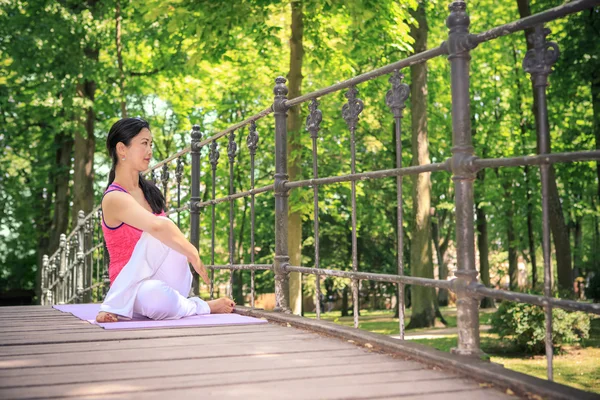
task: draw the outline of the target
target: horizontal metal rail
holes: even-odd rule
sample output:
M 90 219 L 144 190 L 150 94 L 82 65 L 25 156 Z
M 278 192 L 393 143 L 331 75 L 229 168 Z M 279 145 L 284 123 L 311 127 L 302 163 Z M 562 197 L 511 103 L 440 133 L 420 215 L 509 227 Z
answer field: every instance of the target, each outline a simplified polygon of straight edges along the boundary
M 103 243 L 102 242 L 93 247 L 89 250 L 84 253 L 84 256 L 88 256 L 95 251 L 103 247 Z
M 201 202 L 194 203 L 196 207 L 201 208 L 205 206 L 219 204 L 219 203 L 231 201 L 236 199 L 250 196 L 255 195 L 274 190 L 274 185 L 272 184 L 266 186 L 254 189 L 248 191 L 240 192 L 220 198 L 215 199 Z
M 326 269 L 291 266 L 285 266 L 286 272 L 298 272 L 306 274 L 325 276 L 331 276 L 354 279 L 393 283 L 416 284 L 414 285 L 433 287 L 445 289 L 455 292 L 459 290 L 464 290 L 468 293 L 478 295 L 477 297 L 488 297 L 522 303 L 526 303 L 541 306 L 545 306 L 549 304 L 555 307 L 572 311 L 582 311 L 600 315 L 600 304 L 596 303 L 586 303 L 574 301 L 502 290 L 488 288 L 480 284 L 477 284 L 460 288 L 453 284 L 454 280 L 446 281 L 424 278 L 375 273 L 346 271 Z
M 519 20 L 496 27 L 482 33 L 471 35 L 477 44 L 481 43 L 517 32 L 522 31 L 567 15 L 591 8 L 600 4 L 600 0 L 577 0 L 556 7 Z
M 285 101 L 285 106 L 289 108 L 298 104 L 314 99 L 319 98 L 325 95 L 342 90 L 390 73 L 397 70 L 427 61 L 436 57 L 447 54 L 447 45 L 444 43 L 437 47 L 406 58 L 383 67 L 374 70 L 322 89 L 317 90 L 302 96 L 297 97 L 293 99 Z
M 504 158 L 476 159 L 474 160 L 473 164 L 477 169 L 503 167 L 534 165 L 551 164 L 563 162 L 591 161 L 600 160 L 600 150 L 595 150 L 591 151 L 568 152 L 558 153 L 554 153 L 531 156 L 527 156 Z
M 299 181 L 287 182 L 284 185 L 285 189 L 290 189 L 302 187 L 310 187 L 318 185 L 365 180 L 396 176 L 415 175 L 426 172 L 448 171 L 449 167 L 448 161 L 443 163 L 434 163 L 425 165 L 415 166 L 384 170 L 369 172 L 355 174 L 339 175 L 341 176 L 303 180 Z
M 202 147 L 226 135 L 232 131 L 234 131 L 249 124 L 253 121 L 256 121 L 272 113 L 272 108 L 271 106 L 250 117 L 245 120 L 233 125 L 206 139 L 198 143 L 198 147 Z M 191 146 L 189 146 L 167 158 L 161 161 L 144 171 L 143 174 L 146 174 L 174 160 L 179 157 L 188 153 L 191 151 Z
M 190 152 L 191 150 L 191 146 L 189 146 L 169 157 L 157 163 L 150 167 L 146 170 L 141 173 L 144 175 L 148 173 L 149 173 L 153 170 L 155 170 L 172 161 Z
M 287 272 L 296 272 L 324 276 L 333 276 L 351 279 L 395 283 L 413 284 L 421 286 L 432 287 L 452 290 L 452 285 L 451 281 L 442 281 L 433 279 L 416 277 L 374 273 L 346 271 L 326 269 L 294 266 L 284 266 L 284 270 Z
M 231 265 L 205 265 L 206 269 L 219 270 L 273 270 L 273 264 L 233 264 Z
M 83 289 L 83 293 L 85 293 L 104 285 L 104 283 L 102 282 L 98 282 L 89 287 L 87 287 Z
M 172 214 L 178 213 L 180 212 L 189 210 L 189 204 L 187 204 L 181 207 L 168 210 L 165 214 L 168 216 Z
M 206 139 L 199 142 L 197 147 L 202 147 L 226 135 L 231 132 L 243 127 L 268 115 L 273 112 L 271 105 L 269 107 L 250 117 L 238 123 L 233 125 Z
M 488 288 L 482 285 L 478 285 L 474 286 L 467 286 L 466 291 L 470 293 L 482 295 L 482 297 L 487 297 L 521 303 L 527 303 L 540 306 L 550 306 L 572 311 L 582 311 L 600 315 L 600 304 L 596 303 L 586 303 L 569 300 L 557 299 L 557 298 L 541 296 L 495 289 Z

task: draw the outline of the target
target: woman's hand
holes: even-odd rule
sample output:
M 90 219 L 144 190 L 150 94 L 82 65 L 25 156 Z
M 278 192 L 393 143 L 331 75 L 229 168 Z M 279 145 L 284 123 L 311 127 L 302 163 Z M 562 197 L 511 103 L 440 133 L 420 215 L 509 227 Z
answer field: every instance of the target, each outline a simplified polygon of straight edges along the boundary
M 208 285 L 209 285 L 209 278 L 205 267 L 198 254 L 196 253 L 195 257 L 191 259 L 189 257 L 188 259 L 188 263 L 189 261 L 192 265 L 194 269 L 200 276 L 204 282 Z

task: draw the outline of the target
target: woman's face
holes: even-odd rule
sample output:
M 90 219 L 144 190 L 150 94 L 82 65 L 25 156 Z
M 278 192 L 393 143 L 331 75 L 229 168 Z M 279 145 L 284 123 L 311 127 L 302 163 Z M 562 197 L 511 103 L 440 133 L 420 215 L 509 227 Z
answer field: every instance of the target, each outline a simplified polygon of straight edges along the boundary
M 125 148 L 125 163 L 139 171 L 145 171 L 149 166 L 152 156 L 152 135 L 149 129 L 143 128 L 138 135 L 133 138 L 130 143 L 130 146 Z

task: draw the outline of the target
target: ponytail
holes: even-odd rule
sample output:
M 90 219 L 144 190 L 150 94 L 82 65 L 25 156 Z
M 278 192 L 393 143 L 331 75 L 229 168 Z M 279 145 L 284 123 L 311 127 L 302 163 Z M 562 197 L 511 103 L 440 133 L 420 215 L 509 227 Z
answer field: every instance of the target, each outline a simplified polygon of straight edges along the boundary
M 109 173 L 107 189 L 113 183 L 115 179 L 115 165 L 113 164 Z
M 143 192 L 144 196 L 146 200 L 149 204 L 152 209 L 153 213 L 157 214 L 162 213 L 165 209 L 166 203 L 165 199 L 163 195 L 153 182 L 145 179 L 140 172 L 139 179 L 139 185 Z

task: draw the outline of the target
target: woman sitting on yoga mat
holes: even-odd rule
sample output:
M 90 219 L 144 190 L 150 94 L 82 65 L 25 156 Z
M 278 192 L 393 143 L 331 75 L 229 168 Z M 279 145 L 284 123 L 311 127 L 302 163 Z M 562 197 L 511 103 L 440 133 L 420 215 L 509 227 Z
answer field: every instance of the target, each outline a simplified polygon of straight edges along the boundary
M 109 177 L 109 183 L 101 203 L 103 214 L 102 228 L 110 258 L 109 271 L 111 286 L 96 318 L 98 322 L 115 322 L 121 319 L 130 319 L 135 313 L 154 319 L 176 319 L 191 315 L 215 313 L 231 313 L 236 305 L 231 299 L 223 298 L 206 302 L 197 297 L 187 298 L 191 288 L 192 275 L 188 266 L 188 261 L 207 284 L 208 276 L 197 250 L 185 237 L 174 223 L 164 215 L 165 199 L 157 187 L 142 176 L 141 172 L 147 170 L 152 156 L 152 136 L 147 122 L 139 118 L 125 118 L 115 123 L 110 129 L 107 140 L 107 148 L 113 163 Z

